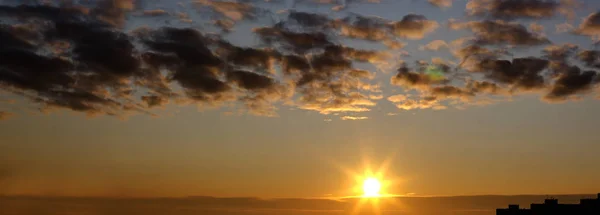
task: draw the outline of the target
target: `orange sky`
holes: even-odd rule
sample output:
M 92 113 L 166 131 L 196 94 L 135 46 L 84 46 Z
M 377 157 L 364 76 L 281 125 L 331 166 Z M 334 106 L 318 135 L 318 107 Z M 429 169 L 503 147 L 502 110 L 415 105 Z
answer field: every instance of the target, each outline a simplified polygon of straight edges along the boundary
M 493 0 L 419 1 L 341 1 L 334 3 L 303 1 L 216 3 L 221 1 L 143 1 L 115 0 L 98 3 L 83 1 L 74 5 L 17 6 L 18 1 L 0 1 L 0 58 L 0 195 L 105 196 L 179 197 L 198 196 L 314 198 L 362 195 L 355 175 L 363 176 L 368 167 L 375 169 L 388 162 L 381 179 L 392 182 L 383 192 L 391 194 L 421 196 L 499 194 L 568 194 L 597 193 L 600 189 L 600 149 L 599 122 L 600 52 L 597 47 L 600 1 L 590 0 L 525 4 L 521 2 Z M 90 9 L 87 14 L 76 8 Z

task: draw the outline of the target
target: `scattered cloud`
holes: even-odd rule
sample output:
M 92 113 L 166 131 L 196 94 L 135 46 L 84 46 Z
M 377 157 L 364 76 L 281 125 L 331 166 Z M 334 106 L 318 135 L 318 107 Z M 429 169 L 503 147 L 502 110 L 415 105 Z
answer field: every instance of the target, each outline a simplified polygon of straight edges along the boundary
M 509 20 L 513 19 L 522 18 L 538 19 L 543 18 L 550 18 L 559 13 L 566 14 L 570 12 L 570 8 L 574 5 L 574 1 L 567 0 L 563 1 L 549 0 L 470 0 L 466 7 L 468 14 L 478 16 L 480 16 L 497 19 L 505 19 Z
M 134 114 L 152 114 L 153 108 L 163 108 L 171 104 L 193 104 L 202 107 L 226 108 L 233 112 L 276 117 L 280 108 L 284 106 L 326 114 L 347 114 L 369 112 L 389 91 L 404 90 L 401 94 L 387 99 L 404 110 L 428 108 L 437 109 L 487 103 L 491 96 L 509 96 L 525 92 L 541 93 L 543 100 L 550 102 L 565 101 L 596 92 L 600 55 L 596 49 L 584 49 L 572 44 L 552 44 L 544 32 L 548 26 L 541 25 L 538 19 L 548 19 L 569 12 L 575 5 L 574 1 L 510 0 L 472 0 L 466 5 L 472 21 L 448 21 L 449 28 L 471 35 L 448 42 L 437 38 L 416 46 L 421 51 L 439 51 L 447 48 L 451 56 L 427 56 L 432 60 L 416 59 L 412 62 L 405 61 L 420 53 L 409 53 L 412 43 L 436 32 L 440 27 L 439 22 L 419 14 L 404 14 L 397 20 L 346 12 L 323 14 L 291 9 L 275 13 L 259 6 L 266 4 L 283 4 L 283 2 L 258 0 L 232 1 L 196 0 L 192 11 L 146 8 L 143 1 L 119 0 L 105 0 L 78 4 L 19 4 L 0 5 L 0 17 L 7 21 L 0 24 L 0 89 L 13 95 L 20 96 L 39 106 L 42 111 L 61 109 L 84 113 L 90 116 L 105 115 L 124 117 Z M 596 39 L 600 36 L 598 13 L 591 13 L 576 28 L 567 22 L 556 26 L 557 31 L 589 36 Z M 242 47 L 229 39 L 229 34 L 241 22 L 261 23 L 250 32 L 257 38 L 256 45 Z M 151 19 L 156 16 L 182 21 L 176 25 L 127 26 L 129 19 Z M 352 4 L 375 3 L 380 1 L 326 1 L 306 0 L 293 3 L 347 7 Z M 522 56 L 511 53 L 525 48 L 544 48 L 540 55 Z M 451 7 L 452 1 L 429 0 L 431 4 L 441 7 Z M 195 20 L 188 12 L 210 15 L 207 20 Z M 217 34 L 203 28 L 207 25 L 221 30 Z M 374 49 L 365 49 L 362 42 L 373 45 Z M 382 89 L 388 79 L 392 89 Z M 186 23 L 198 23 L 204 27 L 193 27 Z
M 594 40 L 598 40 L 600 37 L 600 12 L 596 12 L 587 16 L 583 21 L 580 26 L 576 29 L 575 30 L 576 33 L 583 35 L 591 36 Z
M 428 0 L 429 3 L 435 6 L 442 8 L 447 8 L 452 7 L 452 1 L 454 0 Z
M 475 43 L 485 45 L 500 45 L 504 44 L 520 46 L 533 46 L 546 44 L 550 43 L 549 39 L 541 34 L 531 31 L 521 24 L 514 22 L 508 22 L 500 20 L 485 20 L 483 21 L 474 21 L 462 23 L 451 23 L 450 26 L 454 29 L 470 29 L 475 35 Z
M 370 17 L 358 15 L 354 15 L 338 20 L 334 23 L 336 27 L 340 28 L 341 34 L 347 37 L 360 39 L 372 41 L 384 41 L 390 39 L 390 32 L 389 21 L 379 17 Z
M 422 39 L 426 35 L 435 31 L 439 26 L 438 22 L 432 20 L 428 20 L 425 16 L 421 15 L 414 14 L 410 14 L 403 17 L 401 21 L 394 22 L 391 24 L 391 28 L 394 35 L 405 38 L 412 39 Z
M 515 58 L 511 61 L 507 60 L 484 60 L 479 63 L 479 71 L 483 72 L 487 78 L 496 82 L 510 85 L 512 90 L 531 90 L 540 89 L 545 86 L 545 80 L 541 73 L 550 66 L 548 60 L 530 57 L 528 58 Z
M 596 50 L 584 50 L 580 52 L 579 52 L 577 56 L 582 62 L 584 62 L 587 67 L 593 68 L 600 69 L 600 51 Z
M 440 77 L 432 76 L 423 72 L 415 71 L 409 68 L 407 64 L 403 64 L 398 70 L 397 74 L 391 78 L 391 82 L 392 84 L 409 88 L 426 88 L 431 85 L 438 84 L 442 84 L 448 81 L 444 77 Z
M 554 102 L 559 102 L 575 98 L 580 94 L 587 93 L 591 91 L 593 86 L 599 82 L 598 76 L 597 72 L 593 71 L 580 71 L 577 67 L 572 67 L 571 71 L 562 74 L 557 77 L 554 83 L 550 88 L 550 92 L 545 96 L 544 95 L 544 100 Z

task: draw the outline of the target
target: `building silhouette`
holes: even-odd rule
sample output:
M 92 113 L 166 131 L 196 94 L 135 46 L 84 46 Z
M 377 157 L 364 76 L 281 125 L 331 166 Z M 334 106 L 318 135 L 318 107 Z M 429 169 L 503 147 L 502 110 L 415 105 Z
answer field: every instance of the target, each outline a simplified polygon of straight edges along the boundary
M 579 204 L 560 204 L 557 199 L 547 199 L 541 204 L 533 203 L 529 209 L 521 208 L 517 205 L 509 205 L 508 208 L 496 209 L 496 215 L 600 215 L 600 193 L 598 193 L 597 199 L 581 199 Z

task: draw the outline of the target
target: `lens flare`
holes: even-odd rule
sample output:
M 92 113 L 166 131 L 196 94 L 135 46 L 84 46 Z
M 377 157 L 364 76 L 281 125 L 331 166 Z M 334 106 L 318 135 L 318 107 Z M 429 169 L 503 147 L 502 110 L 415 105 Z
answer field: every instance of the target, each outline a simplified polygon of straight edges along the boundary
M 444 80 L 445 78 L 443 70 L 438 67 L 434 65 L 429 65 L 425 70 L 425 74 L 427 74 L 432 80 L 437 81 Z

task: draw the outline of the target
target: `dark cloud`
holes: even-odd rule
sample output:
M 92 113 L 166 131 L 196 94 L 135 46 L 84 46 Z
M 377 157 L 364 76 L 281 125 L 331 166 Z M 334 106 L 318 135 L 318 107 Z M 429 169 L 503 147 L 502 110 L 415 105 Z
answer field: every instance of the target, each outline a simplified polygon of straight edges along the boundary
M 223 75 L 219 68 L 223 65 L 223 61 L 213 54 L 207 45 L 210 40 L 197 30 L 191 29 L 179 29 L 166 27 L 145 33 L 141 37 L 143 42 L 148 48 L 148 52 L 145 59 L 147 64 L 157 67 L 168 68 L 170 73 L 169 79 L 178 83 L 182 86 L 186 95 L 193 100 L 208 102 L 218 102 L 223 99 L 231 99 L 224 94 L 229 91 L 230 87 L 225 81 L 221 80 Z
M 302 85 L 315 79 L 328 79 L 337 72 L 340 72 L 348 70 L 352 68 L 352 62 L 348 59 L 330 52 L 324 52 L 323 54 L 312 56 L 309 62 L 310 62 L 313 72 L 305 75 L 298 85 Z
M 251 72 L 245 71 L 238 70 L 232 71 L 227 73 L 227 79 L 234 83 L 238 86 L 245 89 L 250 90 L 256 91 L 266 89 L 271 87 L 275 85 L 275 81 L 271 78 L 266 76 Z
M 545 48 L 543 52 L 545 59 L 532 57 L 524 58 L 515 58 L 511 61 L 498 59 L 496 55 L 478 59 L 475 71 L 484 73 L 486 78 L 494 82 L 488 82 L 472 81 L 468 83 L 467 88 L 471 88 L 473 92 L 483 92 L 493 94 L 505 94 L 503 85 L 507 86 L 512 94 L 520 91 L 539 90 L 547 89 L 550 92 L 544 96 L 543 100 L 553 102 L 564 101 L 592 91 L 595 87 L 598 80 L 597 71 L 583 71 L 578 67 L 570 64 L 573 56 L 582 61 L 587 66 L 593 68 L 596 66 L 597 54 L 592 50 L 585 50 L 577 53 L 578 49 L 577 45 L 567 44 L 562 45 L 552 45 Z
M 571 67 L 571 69 L 557 77 L 548 94 L 544 96 L 544 100 L 552 102 L 557 102 L 564 101 L 577 94 L 581 94 L 589 92 L 599 81 L 597 72 L 593 71 L 582 71 L 576 67 Z
M 426 35 L 436 30 L 440 26 L 437 22 L 433 20 L 428 20 L 425 16 L 421 15 L 414 14 L 410 14 L 405 16 L 399 21 L 391 24 L 391 29 L 393 34 L 399 37 L 411 39 L 422 39 Z
M 273 50 L 269 50 L 250 48 L 245 48 L 237 47 L 228 43 L 222 43 L 221 47 L 221 51 L 220 55 L 232 66 L 238 66 L 248 68 L 265 72 L 269 72 L 273 73 L 275 71 L 272 71 L 279 54 Z
M 252 114 L 266 116 L 276 116 L 277 107 L 272 104 L 281 102 L 289 97 L 292 92 L 291 92 L 289 87 L 279 83 L 273 78 L 266 75 L 240 70 L 235 70 L 227 73 L 227 79 L 236 86 L 245 90 L 248 92 L 240 99 Z
M 239 20 L 259 20 L 268 15 L 277 21 L 252 30 L 261 42 L 258 46 L 240 46 L 226 40 L 227 36 L 207 32 L 198 28 L 158 27 L 140 27 L 128 32 L 124 30 L 130 12 L 151 16 L 168 14 L 163 10 L 144 10 L 143 2 L 127 0 L 104 0 L 79 4 L 37 4 L 10 6 L 0 6 L 0 17 L 8 21 L 0 23 L 0 89 L 30 99 L 44 110 L 62 108 L 94 115 L 101 114 L 123 116 L 138 112 L 146 113 L 153 108 L 162 107 L 172 101 L 209 106 L 235 108 L 257 115 L 276 116 L 280 104 L 324 113 L 369 111 L 383 95 L 375 77 L 377 73 L 365 69 L 368 64 L 378 69 L 401 66 L 390 82 L 414 94 L 387 98 L 403 109 L 424 108 L 443 109 L 447 107 L 474 104 L 479 96 L 498 95 L 545 89 L 550 92 L 544 99 L 551 101 L 565 100 L 593 90 L 598 79 L 595 71 L 580 72 L 576 65 L 591 69 L 599 69 L 598 50 L 580 50 L 575 44 L 551 45 L 545 48 L 541 57 L 520 57 L 512 59 L 509 47 L 528 47 L 551 43 L 541 32 L 531 31 L 522 24 L 500 20 L 487 20 L 462 23 L 451 21 L 450 28 L 472 30 L 474 37 L 448 42 L 437 40 L 421 49 L 434 50 L 446 46 L 458 62 L 436 58 L 430 61 L 417 60 L 413 68 L 396 57 L 406 52 L 395 50 L 368 50 L 343 44 L 348 38 L 386 45 L 390 49 L 402 49 L 405 39 L 421 39 L 439 28 L 438 22 L 416 14 L 408 14 L 398 21 L 349 13 L 346 17 L 289 10 L 279 17 L 258 6 L 271 3 L 260 0 L 232 1 L 195 1 L 199 11 L 210 15 L 210 23 L 228 33 Z M 495 1 L 490 17 L 504 19 L 553 16 L 543 10 L 553 3 L 537 1 Z M 594 13 L 581 24 L 578 34 L 593 35 Z M 317 4 L 341 4 L 370 1 L 313 1 Z M 515 8 L 515 5 L 524 5 L 531 9 Z M 552 14 L 560 12 L 561 8 L 554 8 Z M 180 15 L 181 19 L 190 19 L 186 14 Z M 431 1 L 442 5 L 446 1 Z
M 207 45 L 212 43 L 211 39 L 206 37 L 200 31 L 190 28 L 180 28 L 163 27 L 163 28 L 144 33 L 141 35 L 142 43 L 148 47 L 152 51 L 159 53 L 175 55 L 181 62 L 187 65 L 214 66 L 218 66 L 222 64 L 222 61 L 214 55 Z
M 305 66 L 300 58 L 288 58 L 286 65 L 294 71 L 301 72 L 293 74 L 294 79 L 297 86 L 297 90 L 300 94 L 299 102 L 301 108 L 305 109 L 318 111 L 325 114 L 333 112 L 359 112 L 368 111 L 370 106 L 376 105 L 369 97 L 368 92 L 373 92 L 378 90 L 377 86 L 373 85 L 368 82 L 372 76 L 368 71 L 360 71 L 353 68 L 353 57 L 349 53 L 351 49 L 339 46 L 331 46 L 326 48 L 322 53 L 309 56 L 306 61 L 309 66 L 309 70 L 300 70 Z
M 542 59 L 529 57 L 531 58 L 515 58 L 511 61 L 507 60 L 483 60 L 478 67 L 485 73 L 486 77 L 494 81 L 505 84 L 509 84 L 514 89 L 527 90 L 531 90 L 543 88 L 545 85 L 545 81 L 542 72 L 548 68 L 549 61 Z
M 288 22 L 292 22 L 306 28 L 310 28 L 325 29 L 331 25 L 331 21 L 329 17 L 325 15 L 321 14 L 310 13 L 304 12 L 294 11 L 290 11 L 289 15 L 288 16 Z
M 279 46 L 288 51 L 301 54 L 305 53 L 309 50 L 317 48 L 324 48 L 324 47 L 332 44 L 332 42 L 328 39 L 328 35 L 324 33 L 320 32 L 294 32 L 280 27 L 274 26 L 276 27 L 266 27 L 254 29 L 254 31 L 260 38 L 264 43 L 273 46 Z
M 600 12 L 596 12 L 587 16 L 581 24 L 576 30 L 575 28 L 575 33 L 579 33 L 578 34 L 590 36 L 596 39 L 600 38 Z
M 563 44 L 561 45 L 552 45 L 545 47 L 543 51 L 544 57 L 545 57 L 554 62 L 565 62 L 572 56 L 576 53 L 579 48 L 577 45 L 571 44 Z
M 398 73 L 392 78 L 391 83 L 405 88 L 405 94 L 400 94 L 388 97 L 388 100 L 395 104 L 400 109 L 406 110 L 419 109 L 429 109 L 440 110 L 448 108 L 449 105 L 470 104 L 478 93 L 492 94 L 489 90 L 484 90 L 483 83 L 475 82 L 471 82 L 465 87 L 461 87 L 453 85 L 450 67 L 444 64 L 439 65 L 439 62 L 431 63 L 423 61 L 417 61 L 414 69 L 409 68 L 407 63 L 403 63 L 398 70 Z M 416 89 L 416 94 L 408 93 L 410 89 Z M 436 72 L 431 73 L 432 66 L 436 66 Z M 444 75 L 437 73 L 441 71 Z
M 497 59 L 497 58 L 509 55 L 505 50 L 501 49 L 492 49 L 476 44 L 470 44 L 453 51 L 453 53 L 460 61 L 458 68 L 471 72 L 479 72 L 480 68 L 479 65 L 481 61 L 491 59 Z
M 123 27 L 126 21 L 129 12 L 135 9 L 135 0 L 99 0 L 94 8 L 90 12 L 92 16 L 94 16 L 100 20 L 118 27 Z
M 30 50 L 35 49 L 35 45 L 30 42 L 25 38 L 21 35 L 19 35 L 18 29 L 13 26 L 0 24 L 0 47 L 9 47 L 17 49 L 25 49 Z
M 378 17 L 367 17 L 354 14 L 345 18 L 335 21 L 336 28 L 339 28 L 342 34 L 347 37 L 366 40 L 373 41 L 378 41 L 390 39 L 389 21 Z
M 162 106 L 174 98 L 183 98 L 172 90 L 170 84 L 177 83 L 188 100 L 216 106 L 224 102 L 241 101 L 253 112 L 268 115 L 275 109 L 272 104 L 290 98 L 294 91 L 289 88 L 296 86 L 301 94 L 298 98 L 297 105 L 322 112 L 353 110 L 366 110 L 355 106 L 372 106 L 368 96 L 357 91 L 374 91 L 376 87 L 363 81 L 373 78 L 372 72 L 353 68 L 353 61 L 366 62 L 379 62 L 385 58 L 380 53 L 335 45 L 324 32 L 296 32 L 279 25 L 257 29 L 257 33 L 270 48 L 262 49 L 237 47 L 217 37 L 205 35 L 197 30 L 189 28 L 162 28 L 158 29 L 140 28 L 128 35 L 115 28 L 119 24 L 109 20 L 97 19 L 99 12 L 88 14 L 71 11 L 64 16 L 61 8 L 46 7 L 41 11 L 24 7 L 37 17 L 50 20 L 54 25 L 48 29 L 44 29 L 44 43 L 49 44 L 59 42 L 69 44 L 60 54 L 65 57 L 38 55 L 33 52 L 10 50 L 10 55 L 28 61 L 39 58 L 40 66 L 18 72 L 23 74 L 39 72 L 39 67 L 47 67 L 52 62 L 64 62 L 53 67 L 60 76 L 53 75 L 43 81 L 34 79 L 19 83 L 12 71 L 5 73 L 4 82 L 13 81 L 4 85 L 24 94 L 33 89 L 36 93 L 30 97 L 50 107 L 60 107 L 91 113 L 104 113 L 118 115 L 119 111 L 132 110 Z M 21 49 L 33 49 L 33 45 L 3 28 L 2 37 L 12 46 Z M 308 29 L 316 25 L 315 20 L 307 21 L 309 14 L 292 13 L 289 18 Z M 271 75 L 279 62 L 288 77 L 282 81 L 277 80 Z M 3 68 L 12 70 L 21 69 L 10 65 L 16 60 L 4 57 Z M 148 90 L 149 94 L 136 98 L 135 86 Z M 105 8 L 115 7 L 123 9 L 124 5 L 107 4 Z M 232 5 L 216 3 L 215 8 Z M 142 47 L 136 47 L 134 41 L 139 41 Z M 7 11 L 22 10 L 24 8 L 13 8 Z M 311 52 L 309 58 L 303 55 Z M 44 77 L 36 74 L 30 77 Z M 289 54 L 279 54 L 279 50 Z M 234 7 L 246 8 L 240 5 Z
M 405 45 L 397 39 L 403 38 L 414 39 L 420 39 L 436 30 L 440 26 L 436 21 L 428 20 L 424 15 L 411 14 L 404 16 L 402 20 L 395 22 L 378 17 L 364 16 L 357 14 L 351 14 L 346 17 L 337 19 L 332 19 L 325 15 L 305 12 L 290 11 L 286 20 L 281 21 L 272 27 L 256 28 L 255 32 L 260 36 L 262 40 L 270 44 L 278 37 L 280 41 L 309 41 L 311 42 L 304 42 L 320 46 L 325 46 L 330 45 L 331 40 L 340 35 L 347 38 L 358 39 L 374 42 L 380 42 L 392 49 L 399 49 Z M 298 42 L 294 46 L 299 46 Z
M 192 66 L 178 68 L 172 76 L 172 80 L 176 81 L 183 87 L 185 92 L 188 97 L 194 100 L 202 101 L 211 103 L 229 99 L 230 99 L 224 94 L 230 90 L 230 86 L 222 80 L 209 68 L 201 66 L 196 66 L 192 65 Z
M 5 90 L 27 97 L 38 103 L 42 104 L 44 109 L 57 107 L 65 108 L 90 114 L 101 114 L 120 115 L 127 111 L 136 109 L 134 104 L 129 104 L 119 100 L 125 99 L 131 91 L 128 79 L 135 75 L 140 65 L 138 60 L 134 53 L 134 48 L 127 35 L 113 29 L 111 25 L 88 16 L 80 10 L 73 10 L 69 8 L 58 8 L 50 6 L 26 6 L 22 5 L 17 7 L 2 6 L 0 15 L 18 18 L 25 17 L 46 20 L 52 24 L 38 28 L 34 27 L 24 28 L 29 32 L 23 34 L 23 24 L 16 24 L 12 26 L 3 26 L 0 35 L 4 38 L 3 45 L 0 49 L 1 60 L 0 65 L 0 80 Z M 53 44 L 65 44 L 65 50 L 57 50 Z M 34 40 L 24 35 L 39 35 Z M 54 57 L 55 50 L 60 55 Z M 36 47 L 32 46 L 32 40 Z
M 140 37 L 148 49 L 144 56 L 145 63 L 155 68 L 165 68 L 169 70 L 168 81 L 175 81 L 182 87 L 186 96 L 193 101 L 199 102 L 210 105 L 219 105 L 225 102 L 242 101 L 252 114 L 275 116 L 273 104 L 281 101 L 289 96 L 289 90 L 269 75 L 273 66 L 280 57 L 277 51 L 238 47 L 220 39 L 207 37 L 197 30 L 191 29 L 162 28 L 157 30 L 141 33 Z M 147 103 L 154 101 L 154 97 L 149 97 L 145 99 Z
M 582 71 L 576 66 L 571 65 L 571 59 L 579 59 L 589 67 L 594 67 L 596 57 L 594 51 L 589 50 L 578 52 L 578 47 L 570 44 L 548 46 L 543 50 L 544 58 L 533 57 L 515 58 L 508 60 L 503 59 L 503 52 L 499 52 L 476 45 L 468 45 L 458 50 L 455 54 L 463 60 L 459 66 L 471 73 L 461 74 L 459 70 L 448 69 L 446 74 L 453 74 L 440 78 L 426 73 L 432 64 L 425 61 L 417 61 L 415 69 L 411 69 L 407 64 L 403 64 L 399 69 L 397 74 L 392 78 L 392 84 L 399 85 L 406 89 L 416 89 L 416 94 L 410 93 L 396 95 L 387 98 L 399 108 L 404 110 L 419 109 L 444 109 L 450 106 L 460 107 L 487 104 L 495 102 L 486 96 L 508 96 L 525 92 L 542 92 L 549 91 L 542 99 L 549 102 L 555 102 L 578 98 L 582 95 L 591 92 L 596 89 L 599 79 L 596 71 Z M 472 79 L 482 73 L 487 80 Z M 464 87 L 459 86 L 461 82 L 465 84 Z M 457 77 L 468 77 L 463 80 Z
M 526 27 L 521 24 L 512 22 L 507 22 L 499 20 L 486 20 L 484 21 L 475 21 L 464 23 L 451 23 L 451 28 L 458 29 L 467 28 L 474 32 L 475 36 L 475 43 L 485 45 L 500 45 L 505 44 L 521 46 L 533 46 L 546 44 L 550 43 L 549 39 L 542 35 L 528 30 Z
M 100 76 L 100 79 L 117 79 L 121 77 L 128 77 L 134 74 L 140 66 L 140 62 L 136 55 L 134 47 L 128 35 L 103 26 L 86 23 L 57 22 L 56 25 L 55 37 L 59 40 L 66 40 L 72 44 L 71 54 L 74 60 L 85 64 L 78 65 L 82 70 L 95 71 Z
M 466 88 L 470 90 L 471 92 L 476 93 L 499 94 L 503 94 L 503 89 L 497 84 L 492 82 L 486 81 L 469 81 L 467 84 Z
M 310 70 L 310 66 L 308 61 L 304 56 L 292 55 L 283 55 L 285 56 L 281 56 L 281 64 L 283 72 L 288 75 L 295 74 L 300 74 L 308 72 Z
M 319 30 L 323 27 L 318 25 L 315 20 L 324 20 L 322 16 L 315 14 L 292 14 L 292 21 L 281 22 L 272 27 L 266 27 L 254 30 L 264 43 L 284 53 L 280 58 L 283 71 L 295 86 L 298 99 L 294 102 L 302 109 L 313 110 L 326 114 L 334 112 L 357 112 L 368 111 L 375 103 L 371 101 L 368 93 L 377 90 L 377 86 L 367 83 L 373 77 L 372 73 L 364 70 L 358 70 L 354 68 L 353 61 L 375 63 L 380 62 L 386 57 L 377 52 L 356 49 L 339 45 L 330 39 L 331 32 Z M 292 27 L 297 24 L 301 29 Z
M 414 71 L 413 69 L 409 68 L 407 64 L 403 63 L 399 68 L 396 75 L 392 77 L 391 82 L 392 84 L 405 87 L 409 89 L 412 88 L 419 88 L 424 89 L 428 88 L 432 85 L 446 83 L 448 80 L 444 78 L 438 78 L 431 76 L 427 74 L 422 71 Z
M 585 63 L 586 66 L 593 68 L 600 69 L 600 51 L 594 50 L 584 50 L 580 52 L 579 52 L 577 56 L 579 60 L 580 60 Z
M 421 15 L 411 14 L 404 16 L 402 20 L 395 22 L 378 17 L 368 16 L 364 16 L 357 14 L 351 14 L 346 17 L 334 20 L 329 19 L 323 15 L 307 13 L 292 13 L 289 18 L 294 22 L 283 22 L 279 24 L 283 26 L 296 23 L 301 24 L 305 29 L 316 30 L 320 30 L 324 32 L 339 34 L 344 37 L 348 38 L 364 40 L 374 42 L 380 42 L 392 49 L 397 49 L 402 48 L 404 44 L 398 41 L 397 38 L 420 39 L 432 32 L 439 27 L 438 23 L 432 20 L 427 19 Z
M 68 61 L 60 58 L 47 57 L 38 55 L 34 53 L 21 50 L 0 50 L 0 82 L 5 89 L 28 97 L 48 108 L 57 107 L 67 108 L 76 111 L 86 112 L 89 114 L 94 114 L 105 113 L 113 115 L 119 115 L 121 104 L 114 100 L 101 95 L 103 94 L 97 85 L 93 85 L 95 80 L 85 75 L 81 75 L 83 79 L 88 78 L 91 85 L 82 86 L 87 89 L 80 88 L 78 81 L 79 76 L 72 74 L 74 65 Z
M 24 5 L 12 6 L 0 5 L 0 16 L 14 17 L 19 18 L 31 18 L 54 21 L 64 20 L 68 20 L 73 21 L 86 17 L 86 10 L 82 10 L 81 8 L 67 7 L 54 7 L 46 5 Z
M 482 16 L 499 19 L 531 18 L 550 18 L 560 12 L 565 12 L 566 8 L 572 5 L 567 1 L 561 2 L 553 0 L 472 0 L 467 5 L 467 11 L 472 15 Z
M 445 86 L 437 86 L 430 89 L 430 94 L 438 99 L 453 98 L 457 98 L 462 99 L 469 98 L 475 96 L 475 93 L 466 89 L 454 86 L 447 85 Z
M 151 108 L 154 107 L 159 106 L 163 106 L 167 104 L 169 99 L 158 95 L 149 95 L 147 96 L 143 96 L 142 95 L 141 100 L 145 102 L 147 106 Z
M 23 50 L 9 49 L 0 50 L 0 75 L 0 80 L 6 85 L 17 88 L 27 90 L 49 91 L 60 86 L 68 86 L 76 81 L 68 74 L 73 66 L 70 62 L 59 58 L 50 58 L 38 55 L 34 53 Z
M 66 108 L 76 111 L 85 112 L 92 115 L 97 114 L 120 115 L 119 111 L 127 109 L 133 107 L 125 107 L 117 101 L 103 97 L 99 95 L 86 91 L 80 91 L 82 90 L 73 92 L 69 91 L 53 91 L 52 96 L 48 96 L 45 101 L 49 108 L 55 107 Z
M 561 45 L 550 45 L 544 48 L 542 52 L 544 58 L 549 60 L 550 64 L 549 65 L 549 69 L 550 73 L 547 75 L 549 79 L 551 79 L 561 75 L 575 67 L 570 64 L 577 58 L 574 58 L 579 50 L 579 46 L 572 44 L 563 44 Z
M 552 72 L 549 77 L 554 81 L 549 87 L 549 91 L 542 99 L 549 102 L 562 102 L 571 99 L 577 99 L 581 95 L 588 93 L 594 90 L 599 80 L 597 71 L 589 70 L 582 70 L 580 67 L 573 65 L 572 58 L 579 60 L 584 66 L 595 69 L 600 68 L 600 53 L 595 50 L 583 50 L 579 51 L 579 47 L 572 44 L 566 44 L 558 46 L 550 46 L 545 49 L 544 52 L 551 63 L 550 68 Z

